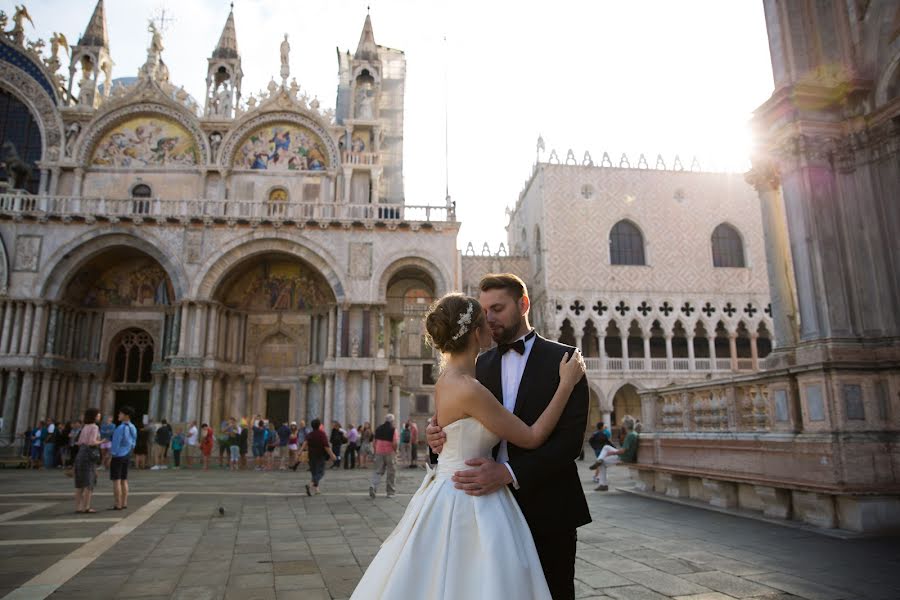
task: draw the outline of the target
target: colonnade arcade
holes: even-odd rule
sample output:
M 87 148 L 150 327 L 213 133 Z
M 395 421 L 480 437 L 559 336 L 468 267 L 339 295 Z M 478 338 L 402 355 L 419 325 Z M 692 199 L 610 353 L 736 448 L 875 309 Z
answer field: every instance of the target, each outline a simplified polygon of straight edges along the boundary
M 0 352 L 5 357 L 0 373 L 2 416 L 19 431 L 41 418 L 76 419 L 87 406 L 98 406 L 106 416 L 126 404 L 152 419 L 166 418 L 174 422 L 202 421 L 217 424 L 224 418 L 263 415 L 279 421 L 318 417 L 357 424 L 382 418 L 388 410 L 402 415 L 401 399 L 419 400 L 418 387 L 431 385 L 422 367 L 433 363 L 433 355 L 420 344 L 422 311 L 443 287 L 418 258 L 397 261 L 381 272 L 379 300 L 370 304 L 352 304 L 343 295 L 343 284 L 323 259 L 314 266 L 311 252 L 279 250 L 281 241 L 226 249 L 191 284 L 179 264 L 141 238 L 116 234 L 96 237 L 60 255 L 41 290 L 46 301 L 8 300 L 0 304 Z
M 564 318 L 557 334 L 559 342 L 581 347 L 590 370 L 639 371 L 673 371 L 758 370 L 761 362 L 773 349 L 768 325 L 765 320 L 728 322 L 724 320 L 700 319 L 690 322 L 677 319 L 673 321 L 625 319 L 612 319 L 595 322 L 592 318 L 579 322 Z

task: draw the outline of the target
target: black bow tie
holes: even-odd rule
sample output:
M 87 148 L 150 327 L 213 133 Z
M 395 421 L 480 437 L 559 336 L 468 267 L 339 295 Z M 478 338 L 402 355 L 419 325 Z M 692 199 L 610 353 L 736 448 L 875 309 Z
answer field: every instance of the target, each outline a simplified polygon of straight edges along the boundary
M 521 355 L 524 355 L 525 351 L 525 342 L 534 336 L 534 330 L 522 338 L 510 344 L 498 344 L 498 353 L 502 356 L 512 349 Z

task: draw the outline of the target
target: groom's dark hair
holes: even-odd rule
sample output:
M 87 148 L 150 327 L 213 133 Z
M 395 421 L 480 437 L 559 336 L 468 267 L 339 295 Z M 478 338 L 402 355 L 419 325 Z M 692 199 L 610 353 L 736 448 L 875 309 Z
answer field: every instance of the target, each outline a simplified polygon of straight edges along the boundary
M 508 291 L 513 298 L 517 301 L 523 297 L 528 295 L 527 287 L 524 281 L 516 275 L 511 273 L 492 273 L 483 277 L 479 283 L 479 287 L 482 292 L 494 289 L 504 289 Z

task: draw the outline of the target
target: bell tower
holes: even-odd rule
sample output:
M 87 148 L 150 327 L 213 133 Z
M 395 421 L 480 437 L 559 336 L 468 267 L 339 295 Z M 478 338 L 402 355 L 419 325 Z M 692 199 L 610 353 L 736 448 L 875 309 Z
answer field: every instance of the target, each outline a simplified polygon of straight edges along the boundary
M 232 3 L 229 14 L 217 45 L 208 61 L 207 88 L 206 93 L 205 114 L 206 118 L 221 119 L 231 119 L 241 96 L 241 82 L 243 74 L 241 66 L 241 60 L 238 48 Z
M 402 175 L 403 98 L 405 79 L 405 55 L 400 51 L 376 45 L 371 16 L 367 14 L 355 54 L 338 52 L 339 80 L 336 117 L 338 124 L 343 126 L 342 155 L 344 188 L 343 197 L 345 202 L 356 204 L 395 204 L 403 202 Z

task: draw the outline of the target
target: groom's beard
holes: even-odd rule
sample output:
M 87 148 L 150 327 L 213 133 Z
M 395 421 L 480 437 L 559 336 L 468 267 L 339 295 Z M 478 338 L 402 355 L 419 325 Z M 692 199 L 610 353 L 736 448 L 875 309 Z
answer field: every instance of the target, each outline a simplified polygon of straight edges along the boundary
M 497 325 L 491 329 L 492 339 L 498 344 L 507 344 L 513 342 L 518 337 L 518 333 L 521 326 L 521 318 L 507 327 Z

